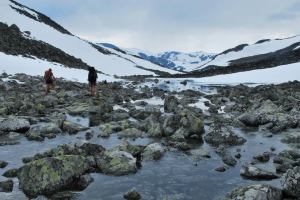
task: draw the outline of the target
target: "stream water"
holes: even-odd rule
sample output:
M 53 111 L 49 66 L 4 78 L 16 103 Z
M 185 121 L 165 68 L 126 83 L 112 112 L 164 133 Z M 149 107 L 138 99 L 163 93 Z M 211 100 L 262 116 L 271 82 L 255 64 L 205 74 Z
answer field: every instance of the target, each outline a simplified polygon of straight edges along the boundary
M 123 199 L 123 194 L 134 187 L 142 196 L 146 200 L 153 200 L 160 199 L 177 200 L 222 199 L 227 192 L 240 185 L 244 185 L 256 183 L 267 183 L 275 186 L 279 186 L 281 180 L 263 181 L 256 181 L 246 180 L 241 177 L 239 173 L 241 166 L 251 160 L 253 156 L 270 150 L 271 146 L 277 147 L 275 153 L 289 148 L 286 144 L 280 143 L 280 135 L 275 135 L 271 138 L 262 136 L 265 135 L 258 131 L 247 131 L 235 128 L 235 132 L 247 139 L 247 141 L 244 145 L 230 148 L 233 154 L 240 148 L 242 156 L 237 165 L 222 173 L 214 171 L 214 169 L 223 165 L 221 158 L 215 154 L 214 148 L 205 143 L 199 144 L 197 148 L 209 150 L 212 158 L 206 159 L 194 160 L 193 156 L 177 151 L 168 151 L 161 160 L 153 162 L 143 162 L 140 170 L 135 174 L 119 177 L 110 176 L 99 173 L 92 174 L 94 181 L 84 191 L 74 193 L 74 199 L 81 200 L 118 200 Z M 74 135 L 58 135 L 56 138 L 42 142 L 29 141 L 23 136 L 19 137 L 20 144 L 8 146 L 0 146 L 0 160 L 5 160 L 10 164 L 4 169 L 0 169 L 0 174 L 3 174 L 6 170 L 22 166 L 22 158 L 28 156 L 32 156 L 39 152 L 43 152 L 62 144 L 81 143 L 86 141 L 84 132 Z M 18 187 L 18 179 L 14 178 L 14 189 L 12 193 L 0 193 L 0 200 L 22 200 L 27 198 Z M 110 148 L 120 142 L 115 133 L 109 139 L 97 138 L 95 133 L 94 136 L 89 142 L 103 145 L 106 148 Z M 85 126 L 89 125 L 89 119 L 85 118 L 68 116 L 68 119 Z M 153 141 L 144 137 L 143 139 L 129 140 L 130 143 L 147 145 Z M 275 171 L 272 161 L 259 166 L 272 171 Z M 215 92 L 213 88 L 204 87 L 206 92 Z M 36 199 L 47 199 L 44 197 L 39 197 Z M 6 179 L 0 176 L 0 181 Z M 199 89 L 199 85 L 193 86 Z M 8 138 L 1 138 L 2 141 Z M 188 85 L 184 87 L 194 87 Z

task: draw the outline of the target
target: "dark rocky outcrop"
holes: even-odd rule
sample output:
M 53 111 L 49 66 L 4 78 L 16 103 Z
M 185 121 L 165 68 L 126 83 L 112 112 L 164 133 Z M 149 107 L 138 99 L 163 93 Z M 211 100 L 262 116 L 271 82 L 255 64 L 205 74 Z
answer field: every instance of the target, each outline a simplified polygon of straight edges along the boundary
M 17 26 L 13 25 L 9 26 L 5 24 L 0 22 L 0 52 L 11 55 L 21 55 L 27 57 L 33 58 L 32 56 L 52 62 L 63 64 L 67 67 L 82 69 L 88 69 L 89 65 L 85 63 L 80 59 L 74 57 L 74 56 L 70 55 L 59 49 L 51 45 L 41 41 L 26 38 Z
M 11 6 L 11 8 L 15 10 L 19 13 L 28 17 L 39 22 L 41 22 L 50 26 L 51 27 L 64 34 L 72 35 L 72 34 L 54 21 L 48 17 L 41 13 L 36 11 L 35 10 L 21 4 L 13 0 L 11 0 L 9 1 L 13 3 Z M 35 16 L 30 13 L 31 11 L 32 12 L 36 14 Z M 30 12 L 29 12 L 25 10 L 29 10 Z

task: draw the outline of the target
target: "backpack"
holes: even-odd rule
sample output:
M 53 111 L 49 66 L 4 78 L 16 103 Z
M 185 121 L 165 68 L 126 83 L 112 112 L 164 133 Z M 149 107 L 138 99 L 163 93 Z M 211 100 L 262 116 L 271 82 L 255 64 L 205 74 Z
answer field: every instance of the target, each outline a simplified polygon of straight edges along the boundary
M 91 71 L 90 73 L 89 71 L 88 81 L 92 82 L 96 82 L 97 76 L 97 72 L 95 71 Z
M 52 75 L 51 71 L 47 70 L 46 72 L 45 70 L 44 78 L 47 82 L 48 81 L 52 79 Z

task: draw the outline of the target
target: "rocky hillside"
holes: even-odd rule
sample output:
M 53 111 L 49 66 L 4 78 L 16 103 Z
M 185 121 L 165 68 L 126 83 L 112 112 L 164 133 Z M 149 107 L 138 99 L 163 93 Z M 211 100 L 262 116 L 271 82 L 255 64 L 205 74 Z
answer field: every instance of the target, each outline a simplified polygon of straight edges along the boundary
M 77 68 L 82 69 L 87 69 L 89 66 L 80 59 L 76 58 L 73 56 L 67 54 L 61 50 L 55 47 L 44 42 L 30 39 L 27 37 L 30 37 L 30 32 L 26 31 L 27 32 L 22 33 L 17 25 L 13 25 L 9 26 L 5 24 L 0 22 L 0 52 L 7 54 L 16 56 L 21 55 L 25 57 L 34 58 L 44 59 L 50 62 L 60 63 L 67 67 Z

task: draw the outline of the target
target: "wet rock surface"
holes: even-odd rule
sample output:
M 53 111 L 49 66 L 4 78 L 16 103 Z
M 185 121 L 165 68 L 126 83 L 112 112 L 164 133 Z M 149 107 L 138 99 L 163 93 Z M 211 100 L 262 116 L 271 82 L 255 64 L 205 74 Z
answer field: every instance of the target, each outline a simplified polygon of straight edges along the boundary
M 282 181 L 283 191 L 290 196 L 294 197 L 295 198 L 300 198 L 300 167 L 295 167 L 295 168 L 287 170 L 287 171 L 283 176 Z
M 12 192 L 13 188 L 13 181 L 10 179 L 9 179 L 5 181 L 1 181 L 0 184 L 0 192 Z
M 282 198 L 282 192 L 280 189 L 267 185 L 262 185 L 258 184 L 260 185 L 252 185 L 243 187 L 239 187 L 230 192 L 225 198 L 225 200 L 271 200 L 281 200 Z

